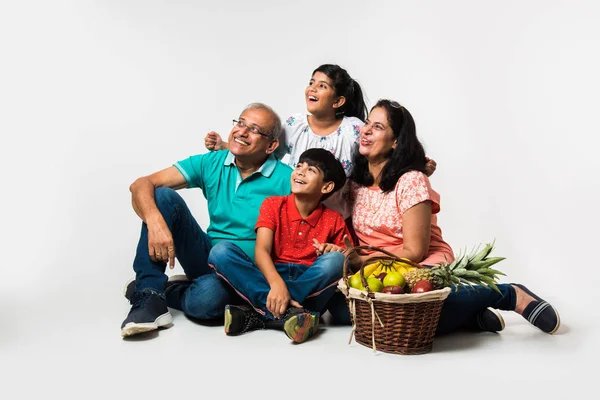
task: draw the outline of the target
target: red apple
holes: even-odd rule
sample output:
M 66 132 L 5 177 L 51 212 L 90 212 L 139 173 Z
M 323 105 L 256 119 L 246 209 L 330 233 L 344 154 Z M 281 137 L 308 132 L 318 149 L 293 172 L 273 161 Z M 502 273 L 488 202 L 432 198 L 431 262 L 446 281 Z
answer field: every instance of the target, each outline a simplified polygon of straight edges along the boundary
M 395 294 L 403 294 L 405 293 L 403 288 L 400 286 L 387 286 L 383 288 L 382 293 Z
M 387 274 L 386 272 L 382 272 L 377 276 L 377 280 L 378 279 L 383 282 L 384 279 Z
M 428 292 L 433 290 L 433 286 L 431 282 L 427 280 L 421 280 L 417 282 L 416 282 L 412 290 L 412 293 L 419 293 Z

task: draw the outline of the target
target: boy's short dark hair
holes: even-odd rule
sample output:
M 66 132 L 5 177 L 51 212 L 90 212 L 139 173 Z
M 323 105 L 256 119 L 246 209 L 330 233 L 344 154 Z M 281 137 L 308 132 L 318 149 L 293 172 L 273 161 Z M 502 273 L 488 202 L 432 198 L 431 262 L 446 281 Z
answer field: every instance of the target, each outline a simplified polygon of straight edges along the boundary
M 323 201 L 329 197 L 338 190 L 342 188 L 346 180 L 346 175 L 342 165 L 331 152 L 321 148 L 312 148 L 305 151 L 300 155 L 298 163 L 306 163 L 310 166 L 318 167 L 323 172 L 324 178 L 324 182 L 334 182 L 334 189 L 330 192 L 323 195 L 320 201 Z

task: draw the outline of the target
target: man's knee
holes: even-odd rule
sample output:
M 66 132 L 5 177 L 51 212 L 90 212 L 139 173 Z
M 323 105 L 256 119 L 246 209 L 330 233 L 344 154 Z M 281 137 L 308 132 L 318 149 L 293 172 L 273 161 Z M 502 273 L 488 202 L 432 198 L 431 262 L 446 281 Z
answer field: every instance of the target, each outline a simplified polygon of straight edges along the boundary
M 173 205 L 180 202 L 184 202 L 183 198 L 174 190 L 170 188 L 166 187 L 157 187 L 154 192 L 155 197 L 155 201 L 158 207 L 169 205 Z
M 238 254 L 242 251 L 238 246 L 231 242 L 225 241 L 221 241 L 216 244 L 211 248 L 208 259 L 208 263 L 214 266 L 218 270 L 225 266 L 231 264 L 230 260 L 233 255 Z

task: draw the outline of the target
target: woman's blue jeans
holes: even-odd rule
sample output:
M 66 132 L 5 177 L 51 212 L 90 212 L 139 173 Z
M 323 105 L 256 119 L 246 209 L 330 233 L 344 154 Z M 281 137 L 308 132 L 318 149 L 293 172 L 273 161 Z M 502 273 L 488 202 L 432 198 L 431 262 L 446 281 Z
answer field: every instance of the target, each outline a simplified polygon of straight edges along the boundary
M 292 299 L 300 303 L 303 307 L 312 311 L 324 312 L 327 304 L 336 291 L 337 283 L 342 276 L 343 271 L 344 255 L 338 252 L 332 252 L 320 255 L 311 266 L 292 263 L 276 263 L 275 267 L 287 286 Z M 218 274 L 225 280 L 266 319 L 274 319 L 273 315 L 266 308 L 267 297 L 270 291 L 270 287 L 265 277 L 256 264 L 236 245 L 230 242 L 220 242 L 213 247 L 209 257 L 209 263 L 215 267 Z
M 155 201 L 172 234 L 177 258 L 186 275 L 191 282 L 184 291 L 176 291 L 171 295 L 167 296 L 167 306 L 181 310 L 186 314 L 194 318 L 207 319 L 223 317 L 225 305 L 240 303 L 241 300 L 234 291 L 219 278 L 208 264 L 208 259 L 212 249 L 211 241 L 207 234 L 202 230 L 190 211 L 182 197 L 174 190 L 168 188 L 160 187 L 155 190 Z M 163 294 L 167 278 L 165 274 L 166 263 L 161 261 L 155 262 L 150 259 L 148 248 L 148 232 L 147 225 L 143 223 L 140 237 L 133 266 L 136 276 L 136 290 L 150 288 Z
M 466 286 L 462 286 L 457 290 L 453 290 L 444 301 L 438 325 L 436 335 L 441 335 L 472 326 L 472 323 L 477 314 L 483 311 L 488 307 L 508 311 L 514 311 L 516 304 L 516 296 L 514 288 L 509 284 L 498 284 L 499 293 L 489 288 L 481 286 L 476 286 L 477 290 Z M 337 292 L 328 305 L 328 309 L 332 316 L 333 324 L 351 325 L 351 320 L 345 297 L 341 292 Z

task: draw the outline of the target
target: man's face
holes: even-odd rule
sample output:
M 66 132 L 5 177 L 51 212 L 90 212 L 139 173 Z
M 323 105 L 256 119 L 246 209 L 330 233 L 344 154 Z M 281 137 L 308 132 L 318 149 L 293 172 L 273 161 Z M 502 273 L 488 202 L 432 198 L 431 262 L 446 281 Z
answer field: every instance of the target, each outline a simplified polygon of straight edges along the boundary
M 272 131 L 273 125 L 272 115 L 268 111 L 261 109 L 250 109 L 243 112 L 238 119 L 241 122 L 234 126 L 229 136 L 229 149 L 233 155 L 237 157 L 244 156 L 256 156 L 263 157 L 273 152 L 277 147 L 279 141 L 264 136 L 259 133 L 253 133 L 250 128 L 255 127 L 259 132 L 268 134 Z M 245 127 L 239 126 L 244 125 Z

